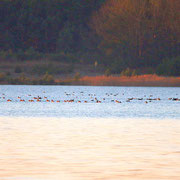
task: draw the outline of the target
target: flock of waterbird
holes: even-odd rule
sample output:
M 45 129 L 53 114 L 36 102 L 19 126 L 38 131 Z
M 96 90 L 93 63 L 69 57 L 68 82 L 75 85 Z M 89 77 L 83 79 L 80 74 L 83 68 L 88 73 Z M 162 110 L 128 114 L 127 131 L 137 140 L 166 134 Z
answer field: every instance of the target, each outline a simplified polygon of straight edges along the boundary
M 44 96 L 33 96 L 30 94 L 27 95 L 22 97 L 20 96 L 18 96 L 14 98 L 9 98 L 3 93 L 1 97 L 0 95 L 0 102 L 42 102 L 61 103 L 95 103 L 112 102 L 116 103 L 129 102 L 134 101 L 132 100 L 142 101 L 147 104 L 153 101 L 159 101 L 162 99 L 160 98 L 153 98 L 153 95 L 149 95 L 149 96 L 144 95 L 144 97 L 138 98 L 130 97 L 132 98 L 119 98 L 119 93 L 114 94 L 112 93 L 104 93 L 106 94 L 102 97 L 97 97 L 97 95 L 95 94 L 84 94 L 84 92 L 81 92 L 77 94 L 74 93 L 76 92 L 70 93 L 64 92 L 64 94 L 63 98 L 55 99 L 45 96 L 46 91 L 43 91 Z M 180 101 L 180 98 L 169 98 L 166 100 L 175 101 Z M 83 96 L 86 97 L 86 96 L 89 98 L 82 98 Z M 124 96 L 124 92 L 120 95 Z

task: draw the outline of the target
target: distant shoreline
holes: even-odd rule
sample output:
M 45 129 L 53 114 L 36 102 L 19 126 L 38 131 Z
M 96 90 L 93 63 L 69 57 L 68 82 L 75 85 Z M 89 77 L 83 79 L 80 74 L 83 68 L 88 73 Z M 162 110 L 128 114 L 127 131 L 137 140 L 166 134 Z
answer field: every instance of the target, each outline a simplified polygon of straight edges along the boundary
M 43 84 L 39 83 L 39 81 L 35 82 L 35 83 L 30 80 L 31 81 L 26 81 L 21 83 L 17 82 L 18 83 L 10 83 L 6 81 L 0 82 L 0 85 L 74 85 L 93 86 L 133 86 L 152 87 L 180 87 L 180 77 L 168 77 L 158 76 L 154 74 L 147 74 L 145 75 L 133 76 L 129 77 L 125 76 L 108 76 L 108 77 L 103 75 L 99 76 L 84 76 L 76 80 L 72 78 L 61 80 L 63 79 L 55 79 L 54 82 Z
M 100 76 L 92 77 L 86 76 L 82 78 L 81 78 L 80 82 L 84 83 L 86 85 L 92 85 L 111 86 L 143 86 L 148 87 L 146 86 L 159 87 L 180 87 L 180 77 L 166 77 L 154 75 L 150 74 L 151 75 L 143 75 L 127 77 L 128 76 L 110 76 L 108 77 L 104 76 Z

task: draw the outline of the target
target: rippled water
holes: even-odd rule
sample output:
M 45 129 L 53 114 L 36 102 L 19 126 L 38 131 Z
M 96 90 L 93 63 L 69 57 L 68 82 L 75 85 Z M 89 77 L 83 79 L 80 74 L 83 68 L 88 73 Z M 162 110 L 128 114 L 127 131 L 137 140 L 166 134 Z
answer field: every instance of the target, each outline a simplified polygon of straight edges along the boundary
M 180 88 L 161 88 L 139 87 L 96 87 L 68 86 L 0 86 L 0 116 L 17 117 L 78 117 L 101 117 L 105 118 L 109 117 L 130 118 L 155 118 L 162 119 L 167 118 L 180 119 L 180 113 L 179 109 L 180 101 L 176 101 L 168 100 L 168 98 L 180 98 Z M 64 100 L 75 100 L 71 103 L 64 102 Z M 41 97 L 40 102 L 33 98 Z M 135 98 L 127 103 L 128 98 Z M 96 103 L 98 99 L 102 103 Z M 116 100 L 122 102 L 120 103 L 116 103 Z M 12 102 L 7 102 L 8 98 Z M 29 100 L 34 100 L 34 102 L 29 102 Z M 146 99 L 152 99 L 151 102 Z M 153 100 L 159 98 L 161 100 Z M 55 102 L 60 100 L 60 103 Z M 142 99 L 144 100 L 138 100 L 138 98 Z M 48 99 L 50 102 L 46 102 Z M 55 101 L 53 103 L 50 101 Z M 81 101 L 81 103 L 77 102 Z M 145 103 L 147 100 L 147 104 Z
M 113 87 L 47 86 L 0 86 L 0 180 L 6 180 L 10 179 L 17 180 L 56 180 L 63 179 L 67 180 L 118 179 L 129 180 L 150 179 L 157 180 L 161 179 L 180 180 L 180 101 L 174 101 L 167 98 L 180 98 L 180 88 L 161 88 L 127 87 Z M 72 102 L 63 102 L 71 99 L 75 100 Z M 40 102 L 34 97 L 41 97 Z M 133 98 L 129 103 L 127 98 Z M 28 102 L 33 99 L 36 102 Z M 143 100 L 138 100 L 138 98 L 143 98 Z M 47 98 L 51 102 L 46 102 Z M 97 104 L 97 100 L 102 102 Z

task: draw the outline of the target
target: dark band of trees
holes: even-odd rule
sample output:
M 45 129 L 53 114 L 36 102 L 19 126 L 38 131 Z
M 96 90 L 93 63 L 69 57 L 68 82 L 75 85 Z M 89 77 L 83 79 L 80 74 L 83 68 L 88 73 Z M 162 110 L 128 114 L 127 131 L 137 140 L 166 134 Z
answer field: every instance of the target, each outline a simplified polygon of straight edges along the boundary
M 22 51 L 24 52 L 31 48 L 35 51 L 41 53 L 55 53 L 71 54 L 73 62 L 83 58 L 85 63 L 93 63 L 96 61 L 100 64 L 107 66 L 111 73 L 119 73 L 127 68 L 134 69 L 146 67 L 151 67 L 160 74 L 165 75 L 180 75 L 180 5 L 179 0 L 0 0 L 0 51 L 11 51 L 15 53 Z

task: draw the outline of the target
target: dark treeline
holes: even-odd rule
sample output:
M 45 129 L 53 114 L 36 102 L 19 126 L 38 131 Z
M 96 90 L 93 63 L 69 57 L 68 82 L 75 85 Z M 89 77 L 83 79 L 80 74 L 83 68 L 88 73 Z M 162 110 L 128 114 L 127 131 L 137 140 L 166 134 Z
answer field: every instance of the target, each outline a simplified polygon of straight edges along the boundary
M 23 49 L 24 50 L 32 46 L 35 50 L 43 52 L 54 52 L 58 50 L 76 50 L 77 48 L 81 48 L 82 42 L 85 35 L 89 30 L 87 23 L 93 11 L 97 9 L 101 4 L 102 0 L 36 0 L 0 0 L 0 20 L 1 24 L 0 28 L 0 35 L 1 39 L 0 48 L 5 50 L 12 49 L 12 50 Z
M 83 63 L 92 63 L 97 62 L 107 67 L 106 71 L 108 74 L 124 72 L 126 68 L 136 74 L 135 69 L 150 68 L 152 73 L 156 72 L 161 75 L 180 75 L 180 5 L 179 0 L 0 0 L 0 47 L 1 51 L 10 51 L 16 53 L 20 51 L 26 52 L 30 49 L 37 52 L 45 54 L 50 53 L 67 55 L 72 58 L 72 62 L 76 63 L 79 59 L 83 59 Z M 61 57 L 56 58 L 60 61 Z

